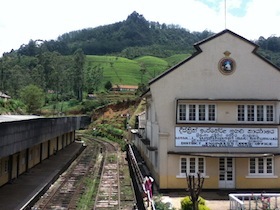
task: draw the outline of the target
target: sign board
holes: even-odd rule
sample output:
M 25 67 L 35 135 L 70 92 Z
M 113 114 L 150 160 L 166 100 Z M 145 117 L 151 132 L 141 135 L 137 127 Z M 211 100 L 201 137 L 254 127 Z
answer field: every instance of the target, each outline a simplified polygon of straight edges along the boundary
M 278 147 L 278 128 L 233 128 L 211 127 L 175 127 L 175 138 L 176 146 L 199 147 L 237 147 L 260 148 L 269 148 Z

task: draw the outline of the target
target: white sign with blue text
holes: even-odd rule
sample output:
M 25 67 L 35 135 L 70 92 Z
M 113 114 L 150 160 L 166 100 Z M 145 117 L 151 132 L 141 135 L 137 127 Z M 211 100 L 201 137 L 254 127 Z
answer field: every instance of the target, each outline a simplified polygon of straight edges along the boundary
M 262 148 L 269 148 L 278 147 L 278 128 L 233 128 L 211 127 L 175 127 L 175 138 L 176 146 L 201 147 L 242 147 L 255 148 L 253 147 Z

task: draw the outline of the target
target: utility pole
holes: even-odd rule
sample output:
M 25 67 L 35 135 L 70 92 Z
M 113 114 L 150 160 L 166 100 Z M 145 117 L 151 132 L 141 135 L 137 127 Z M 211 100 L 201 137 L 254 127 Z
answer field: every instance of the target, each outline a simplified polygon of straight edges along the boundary
M 225 30 L 227 27 L 227 6 L 226 1 L 228 0 L 224 0 L 224 16 L 225 26 Z

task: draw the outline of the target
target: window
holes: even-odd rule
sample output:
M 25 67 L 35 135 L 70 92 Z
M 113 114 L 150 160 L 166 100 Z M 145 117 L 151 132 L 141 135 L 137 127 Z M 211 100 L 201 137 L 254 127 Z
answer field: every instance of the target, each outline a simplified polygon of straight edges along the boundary
M 238 105 L 237 116 L 238 121 L 249 122 L 273 122 L 274 120 L 274 109 L 273 105 Z
M 179 104 L 179 120 L 181 121 L 185 121 L 186 119 L 186 105 L 184 104 Z
M 261 105 L 257 105 L 257 121 L 264 121 L 264 107 Z
M 266 108 L 266 117 L 267 121 L 272 122 L 274 120 L 273 113 L 273 106 L 271 105 L 267 105 Z
M 194 175 L 198 173 L 199 171 L 201 174 L 205 174 L 205 159 L 202 157 L 181 157 L 180 162 L 180 175 L 185 176 L 187 174 L 194 174 Z
M 195 121 L 196 119 L 196 109 L 195 105 L 189 105 L 189 121 Z
M 215 121 L 215 105 L 208 105 L 208 121 Z
M 273 158 L 250 158 L 249 165 L 249 174 L 252 175 L 273 175 Z
M 245 105 L 238 105 L 238 121 L 245 121 Z
M 199 121 L 205 121 L 206 119 L 206 110 L 205 105 L 199 105 Z
M 216 106 L 213 104 L 178 104 L 178 111 L 177 116 L 178 122 L 215 122 L 216 118 Z
M 254 105 L 247 105 L 247 121 L 254 121 L 254 115 L 255 117 L 254 112 Z

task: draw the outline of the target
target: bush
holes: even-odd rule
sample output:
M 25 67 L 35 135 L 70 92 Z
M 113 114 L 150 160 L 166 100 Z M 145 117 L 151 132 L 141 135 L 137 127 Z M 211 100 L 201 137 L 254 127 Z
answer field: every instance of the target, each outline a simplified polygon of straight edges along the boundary
M 21 101 L 26 105 L 28 113 L 32 114 L 33 113 L 34 113 L 44 105 L 45 100 L 45 96 L 43 91 L 40 87 L 30 84 L 32 85 L 25 86 L 20 92 Z
M 181 209 L 184 210 L 193 210 L 192 206 L 192 202 L 190 196 L 186 196 L 185 198 L 181 200 Z M 199 197 L 199 210 L 211 210 L 206 206 L 205 205 L 205 200 L 201 197 Z
M 77 106 L 79 103 L 79 101 L 75 99 L 71 99 L 71 101 L 70 99 L 68 104 L 70 107 Z
M 93 110 L 99 106 L 100 106 L 100 102 L 96 100 L 86 100 L 82 102 L 83 108 L 84 109 L 82 109 L 84 113 L 89 112 Z
M 165 203 L 161 201 L 161 197 L 157 197 L 154 199 L 155 205 L 156 210 L 174 210 L 174 207 L 173 209 L 171 203 Z

